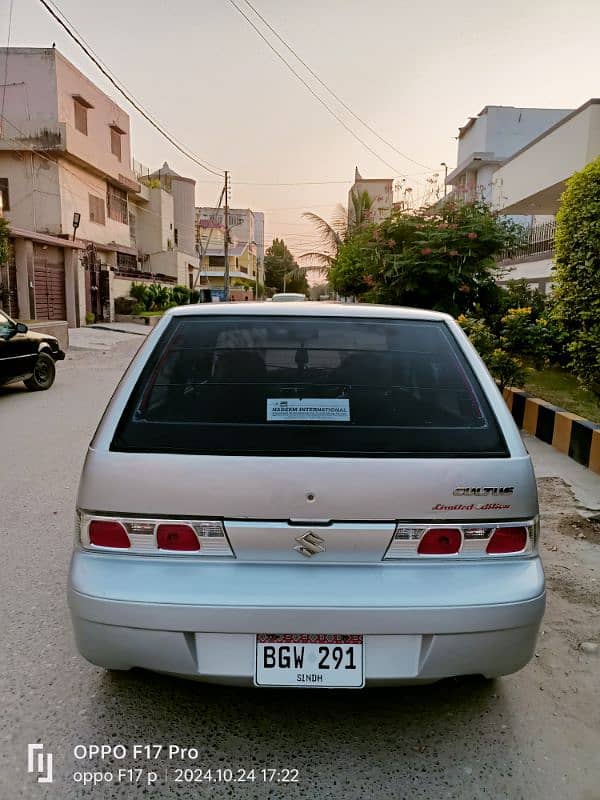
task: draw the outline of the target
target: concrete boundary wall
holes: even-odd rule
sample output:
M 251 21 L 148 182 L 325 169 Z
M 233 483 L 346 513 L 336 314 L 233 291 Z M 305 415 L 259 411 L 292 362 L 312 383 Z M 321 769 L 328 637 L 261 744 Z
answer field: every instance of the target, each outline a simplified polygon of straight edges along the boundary
M 518 427 L 542 440 L 594 472 L 600 474 L 600 425 L 551 404 L 539 398 L 534 397 L 523 391 L 511 388 L 505 388 L 503 394 L 506 402 Z

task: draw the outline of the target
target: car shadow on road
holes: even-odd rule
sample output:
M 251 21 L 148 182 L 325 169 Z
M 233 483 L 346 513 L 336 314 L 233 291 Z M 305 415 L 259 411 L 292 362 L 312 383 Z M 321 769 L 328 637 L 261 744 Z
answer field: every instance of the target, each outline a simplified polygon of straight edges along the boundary
M 456 796 L 447 792 L 453 788 L 487 790 L 499 798 L 497 781 L 524 769 L 523 754 L 516 748 L 511 732 L 511 710 L 504 681 L 490 681 L 477 677 L 462 677 L 428 685 L 366 689 L 362 691 L 316 690 L 258 690 L 210 685 L 139 671 L 107 674 L 100 679 L 95 697 L 94 714 L 89 714 L 87 723 L 98 729 L 89 732 L 97 741 L 106 740 L 106 722 L 113 731 L 114 722 L 108 722 L 118 709 L 120 741 L 144 741 L 201 748 L 203 767 L 286 767 L 299 769 L 303 778 L 335 796 L 342 785 L 360 792 L 356 796 L 393 796 L 371 791 L 374 785 L 403 787 L 427 784 L 429 794 L 413 793 L 413 797 Z M 194 766 L 184 759 L 169 766 Z

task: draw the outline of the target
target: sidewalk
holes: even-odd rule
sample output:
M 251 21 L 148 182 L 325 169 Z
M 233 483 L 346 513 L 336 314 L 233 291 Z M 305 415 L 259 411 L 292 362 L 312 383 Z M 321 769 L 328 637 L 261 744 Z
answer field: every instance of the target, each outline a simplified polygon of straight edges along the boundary
M 69 349 L 98 350 L 104 350 L 109 349 L 119 342 L 136 340 L 140 342 L 145 338 L 152 329 L 152 327 L 126 322 L 122 323 L 105 323 L 78 328 L 69 329 Z
M 594 519 L 600 519 L 600 476 L 577 463 L 566 455 L 532 435 L 521 430 L 523 440 L 531 456 L 537 478 L 556 477 L 565 481 L 572 489 L 578 505 L 578 510 L 583 516 Z

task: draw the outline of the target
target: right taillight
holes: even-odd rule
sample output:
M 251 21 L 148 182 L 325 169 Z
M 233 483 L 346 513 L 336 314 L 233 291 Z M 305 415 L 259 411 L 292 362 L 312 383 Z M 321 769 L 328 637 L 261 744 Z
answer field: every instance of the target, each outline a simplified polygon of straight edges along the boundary
M 496 528 L 486 547 L 487 554 L 503 554 L 520 552 L 526 549 L 527 543 L 527 529 L 524 527 L 500 527 Z
M 157 528 L 157 545 L 159 549 L 175 551 L 197 551 L 201 549 L 198 538 L 193 528 L 189 525 L 175 523 L 177 524 L 159 524 Z
M 489 521 L 439 525 L 423 523 L 398 522 L 392 539 L 384 556 L 384 560 L 397 559 L 426 558 L 430 556 L 445 556 L 449 559 L 474 559 L 505 555 L 512 556 L 531 555 L 537 553 L 539 526 L 539 519 L 536 517 L 526 522 L 514 522 L 494 523 Z
M 124 526 L 118 522 L 102 520 L 95 520 L 90 523 L 88 532 L 89 536 L 90 544 L 100 547 L 119 548 L 123 549 L 130 548 L 130 541 Z

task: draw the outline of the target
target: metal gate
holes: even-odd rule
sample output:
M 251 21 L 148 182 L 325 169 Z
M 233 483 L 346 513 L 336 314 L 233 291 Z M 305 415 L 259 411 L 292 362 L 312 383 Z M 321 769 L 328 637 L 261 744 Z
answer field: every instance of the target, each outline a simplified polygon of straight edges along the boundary
M 85 272 L 86 306 L 86 312 L 93 315 L 95 322 L 108 321 L 110 317 L 110 281 L 108 267 L 102 264 L 98 256 L 95 244 L 91 243 L 86 247 L 82 260 Z
M 14 243 L 9 239 L 9 251 L 7 263 L 0 264 L 0 308 L 5 311 L 8 315 L 16 319 L 19 315 L 17 292 L 17 280 L 16 265 L 14 249 Z
M 34 261 L 35 318 L 39 320 L 66 320 L 65 281 L 65 275 L 64 264 L 53 264 L 42 258 L 36 257 Z

